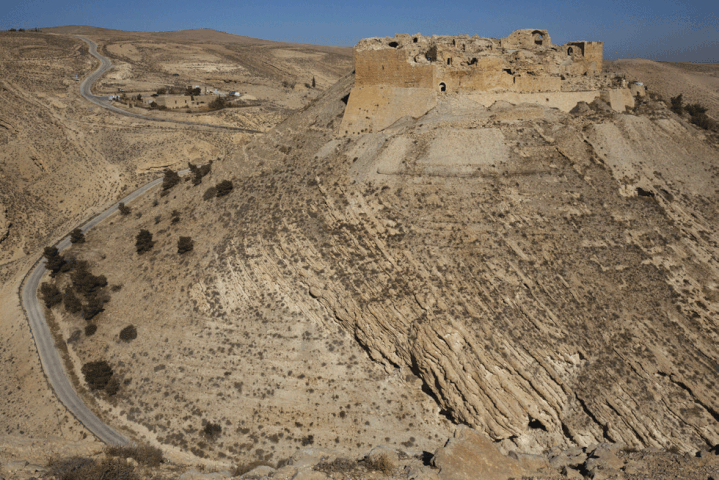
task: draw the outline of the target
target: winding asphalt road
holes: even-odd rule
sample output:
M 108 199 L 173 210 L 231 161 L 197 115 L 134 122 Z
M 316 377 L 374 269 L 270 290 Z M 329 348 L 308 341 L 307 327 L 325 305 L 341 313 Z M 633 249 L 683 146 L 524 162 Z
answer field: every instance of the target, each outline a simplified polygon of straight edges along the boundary
M 45 272 L 46 259 L 42 258 L 28 275 L 21 289 L 21 302 L 26 313 L 31 330 L 46 377 L 60 402 L 92 433 L 100 440 L 109 445 L 128 445 L 132 443 L 118 432 L 100 420 L 83 402 L 75 391 L 66 374 L 58 351 L 44 315 L 44 309 L 37 296 L 41 280 Z M 90 46 L 90 52 L 101 61 L 101 67 L 81 83 L 81 94 L 91 102 L 120 114 L 155 121 L 163 121 L 191 125 L 196 125 L 242 131 L 253 133 L 260 133 L 251 130 L 161 119 L 150 119 L 113 107 L 107 99 L 93 96 L 90 91 L 92 83 L 112 66 L 108 59 L 96 53 L 96 43 L 83 38 Z M 114 213 L 121 202 L 128 203 L 162 182 L 162 178 L 158 178 L 134 191 L 79 228 L 85 233 Z M 67 236 L 57 244 L 58 250 L 62 252 L 72 244 Z M 187 170 L 178 173 L 185 174 Z
M 67 377 L 54 340 L 44 316 L 43 307 L 37 297 L 38 288 L 45 271 L 46 261 L 43 257 L 27 277 L 21 292 L 21 300 L 27 316 L 45 374 L 57 397 L 76 418 L 101 441 L 111 445 L 127 445 L 131 443 L 122 435 L 101 421 L 83 402 L 76 393 Z M 83 225 L 80 229 L 85 232 L 101 222 L 116 211 L 120 202 L 128 203 L 163 181 L 161 177 L 136 190 L 112 206 Z M 59 251 L 67 249 L 71 244 L 69 237 L 66 237 L 56 245 Z
M 236 131 L 248 133 L 263 133 L 255 130 L 241 128 L 176 120 L 150 117 L 132 113 L 119 108 L 112 105 L 107 96 L 94 96 L 91 91 L 91 88 L 94 83 L 98 79 L 113 66 L 109 59 L 101 55 L 97 51 L 97 44 L 88 38 L 76 35 L 76 37 L 81 39 L 88 44 L 90 53 L 101 62 L 100 67 L 83 81 L 80 86 L 80 91 L 83 97 L 92 103 L 121 115 L 137 118 L 149 121 L 173 123 L 185 125 L 206 127 L 218 129 Z

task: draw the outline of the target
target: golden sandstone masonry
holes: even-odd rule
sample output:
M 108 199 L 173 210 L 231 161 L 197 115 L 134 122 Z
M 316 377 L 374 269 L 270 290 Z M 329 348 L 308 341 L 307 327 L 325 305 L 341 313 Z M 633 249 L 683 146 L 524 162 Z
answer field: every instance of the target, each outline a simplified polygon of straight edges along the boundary
M 465 35 L 424 37 L 420 35 L 397 34 L 393 37 L 364 39 L 354 47 L 355 85 L 351 92 L 341 129 L 344 135 L 383 130 L 404 116 L 420 117 L 435 106 L 439 95 L 466 95 L 486 108 L 499 100 L 514 104 L 533 103 L 569 112 L 580 101 L 590 102 L 600 96 L 619 112 L 634 104 L 633 97 L 624 83 L 602 75 L 603 42 L 574 41 L 561 46 L 552 44 L 547 30 L 517 30 L 502 40 Z

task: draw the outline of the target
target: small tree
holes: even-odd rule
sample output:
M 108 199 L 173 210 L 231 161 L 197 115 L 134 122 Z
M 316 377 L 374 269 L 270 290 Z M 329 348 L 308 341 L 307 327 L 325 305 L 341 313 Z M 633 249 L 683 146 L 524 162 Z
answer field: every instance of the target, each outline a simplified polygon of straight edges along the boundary
M 138 101 L 142 101 L 142 95 L 138 93 L 137 97 L 136 97 Z
M 46 265 L 46 269 L 51 272 L 51 277 L 54 277 L 57 273 L 61 271 L 66 262 L 63 256 L 59 254 L 58 248 L 53 246 L 51 247 L 45 247 L 43 254 L 47 261 Z
M 55 284 L 43 282 L 40 288 L 40 292 L 44 302 L 47 308 L 51 308 L 56 305 L 62 302 L 63 297 L 62 294 Z
M 207 189 L 203 195 L 203 199 L 205 200 L 209 200 L 213 198 L 217 195 L 217 188 L 213 186 L 212 186 Z
M 161 87 L 157 89 L 156 92 L 159 95 L 165 95 L 167 93 L 167 89 L 165 87 Z
M 98 295 L 100 289 L 105 287 L 108 283 L 106 277 L 103 275 L 94 275 L 90 272 L 89 263 L 86 261 L 82 260 L 77 262 L 75 270 L 72 274 L 71 278 L 75 289 L 87 297 Z
M 187 237 L 181 236 L 178 241 L 178 254 L 183 254 L 187 252 L 192 251 L 194 247 L 194 243 L 191 237 Z
M 72 288 L 69 285 L 65 290 L 63 294 L 63 301 L 66 312 L 67 311 L 70 313 L 79 313 L 82 309 L 82 304 L 79 298 L 75 294 Z
M 168 168 L 164 169 L 164 174 L 162 186 L 163 191 L 169 190 L 180 182 L 180 178 L 178 173 Z
M 311 88 L 316 88 L 316 81 L 314 76 L 313 75 L 311 86 L 313 87 Z
M 204 425 L 203 433 L 205 437 L 211 440 L 214 440 L 220 436 L 222 431 L 221 425 L 214 423 L 209 422 Z
M 105 361 L 98 361 L 94 362 L 88 362 L 82 366 L 81 370 L 89 387 L 93 390 L 101 390 L 105 388 L 113 375 L 113 371 L 109 364 Z
M 141 254 L 152 249 L 155 243 L 152 239 L 152 234 L 147 230 L 141 229 L 136 238 L 136 245 L 137 253 Z
M 670 107 L 673 112 L 679 115 L 683 113 L 684 108 L 683 107 L 683 94 L 679 94 L 678 96 L 670 98 L 671 105 Z
M 70 239 L 71 243 L 75 244 L 76 243 L 83 243 L 85 242 L 85 238 L 84 234 L 81 230 L 80 228 L 77 228 L 72 231 L 70 235 Z
M 226 102 L 224 98 L 224 97 L 217 96 L 213 101 L 208 104 L 208 107 L 212 110 L 218 110 L 223 108 L 226 106 Z
M 83 318 L 88 321 L 104 310 L 104 302 L 97 296 L 92 296 L 88 298 L 88 303 L 82 307 Z
M 92 323 L 89 324 L 85 326 L 85 335 L 89 337 L 95 334 L 97 330 L 97 325 Z
M 135 325 L 129 325 L 122 329 L 119 335 L 120 339 L 126 342 L 129 342 L 137 338 L 137 331 Z
M 171 213 L 171 224 L 173 224 L 173 225 L 179 222 L 180 220 L 180 212 L 177 210 L 173 210 Z
M 150 107 L 154 109 L 158 108 L 160 106 L 154 101 L 153 100 L 150 104 Z
M 233 188 L 233 183 L 229 180 L 223 180 L 222 182 L 218 183 L 216 187 L 217 191 L 216 195 L 217 197 L 221 197 L 227 195 L 231 192 Z
M 130 207 L 126 206 L 123 202 L 120 202 L 118 206 L 118 208 L 119 212 L 123 215 L 129 215 L 131 212 L 132 211 Z

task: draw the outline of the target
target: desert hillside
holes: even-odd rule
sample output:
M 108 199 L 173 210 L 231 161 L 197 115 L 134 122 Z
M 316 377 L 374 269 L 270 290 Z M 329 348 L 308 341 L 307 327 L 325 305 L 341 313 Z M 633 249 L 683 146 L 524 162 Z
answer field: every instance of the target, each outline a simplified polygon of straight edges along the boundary
M 661 95 L 667 101 L 671 98 L 682 94 L 686 103 L 698 103 L 708 108 L 708 114 L 715 118 L 719 118 L 719 74 L 719 64 L 674 63 L 659 62 L 643 59 L 623 59 L 608 63 L 605 68 L 626 74 L 627 80 L 643 82 L 653 92 Z
M 91 337 L 79 336 L 71 349 L 78 365 L 104 358 L 126 382 L 114 398 L 99 397 L 108 419 L 168 447 L 190 448 L 199 456 L 273 460 L 302 446 L 311 433 L 314 445 L 348 451 L 382 442 L 415 453 L 433 445 L 455 423 L 466 423 L 493 438 L 502 450 L 539 453 L 607 442 L 692 452 L 719 442 L 715 372 L 717 361 L 717 138 L 671 113 L 664 104 L 645 99 L 631 112 L 617 114 L 600 102 L 568 114 L 534 105 L 495 104 L 490 109 L 450 95 L 424 117 L 402 121 L 383 132 L 343 138 L 337 131 L 354 77 L 346 76 L 309 107 L 250 143 L 233 157 L 215 163 L 201 184 L 179 183 L 168 196 L 150 195 L 131 207 L 143 217 L 126 216 L 92 230 L 86 243 L 72 252 L 120 286 L 97 319 L 97 332 Z M 149 230 L 156 243 L 150 251 L 138 256 L 134 240 L 141 228 Z M 227 427 L 215 442 L 202 442 L 202 424 L 218 421 Z M 86 321 L 56 310 L 67 336 L 82 328 Z M 216 199 L 206 191 L 225 179 L 234 184 L 230 194 Z M 125 344 L 117 336 L 129 323 L 137 327 L 138 339 Z M 179 236 L 191 236 L 195 250 L 180 255 L 176 249 Z M 390 418 L 407 426 L 398 430 Z
M 43 248 L 79 222 L 167 166 L 177 169 L 214 160 L 207 172 L 155 189 L 89 232 L 64 255 L 75 270 L 44 279 L 66 292 L 85 261 L 93 275 L 105 275 L 108 285 L 90 287 L 103 310 L 87 319 L 63 302 L 46 311 L 82 398 L 106 421 L 136 441 L 159 447 L 174 459 L 229 465 L 282 464 L 309 449 L 349 458 L 383 444 L 419 467 L 465 424 L 482 434 L 485 442 L 520 461 L 540 463 L 546 476 L 591 475 L 592 459 L 616 458 L 623 468 L 641 456 L 644 479 L 677 470 L 686 478 L 705 478 L 714 466 L 705 455 L 719 443 L 719 400 L 716 387 L 719 298 L 719 137 L 672 113 L 664 104 L 645 96 L 632 111 L 617 113 L 600 100 L 565 113 L 537 105 L 497 103 L 487 108 L 465 97 L 444 94 L 436 107 L 420 118 L 405 117 L 378 133 L 344 136 L 338 132 L 355 76 L 339 74 L 348 62 L 336 50 L 230 38 L 218 32 L 194 31 L 181 39 L 176 34 L 141 34 L 73 28 L 63 32 L 91 37 L 120 68 L 104 77 L 97 91 L 149 88 L 175 78 L 244 85 L 265 103 L 248 112 L 224 112 L 222 122 L 261 126 L 267 133 L 253 136 L 117 117 L 81 100 L 73 75 L 94 69 L 82 40 L 55 34 L 0 35 L 4 47 L 0 119 L 1 162 L 2 322 L 9 334 L 0 349 L 7 371 L 0 408 L 6 442 L 24 447 L 23 438 L 63 434 L 64 442 L 51 443 L 59 452 L 98 452 L 99 446 L 59 407 L 44 382 L 17 298 L 19 282 Z M 87 387 L 82 366 L 104 360 L 113 370 L 112 391 Z M 709 102 L 710 74 L 700 73 L 688 101 Z M 658 75 L 649 92 L 673 96 L 673 86 Z M 311 74 L 318 80 L 318 89 L 288 88 Z M 432 471 L 404 469 L 401 478 L 434 478 Z M 138 233 L 150 232 L 144 251 L 138 253 Z M 216 120 L 216 112 L 192 116 Z M 67 61 L 53 61 L 63 51 Z
M 47 386 L 38 361 L 33 340 L 19 302 L 18 291 L 22 279 L 41 254 L 44 246 L 52 244 L 80 223 L 107 207 L 124 194 L 154 178 L 166 167 L 186 168 L 188 162 L 200 164 L 229 155 L 250 139 L 248 134 L 133 119 L 116 115 L 87 102 L 79 93 L 79 81 L 98 66 L 84 42 L 76 37 L 50 33 L 24 32 L 0 32 L 0 286 L 0 324 L 6 333 L 0 351 L 4 367 L 0 390 L 6 393 L 0 398 L 0 432 L 8 438 L 64 437 L 67 443 L 87 438 L 87 433 L 57 402 Z M 290 95 L 292 105 L 258 101 L 253 107 L 192 114 L 190 121 L 262 130 L 270 129 L 295 109 L 312 100 L 305 94 Z M 263 79 L 256 79 L 255 87 L 262 88 Z M 175 45 L 184 40 L 172 37 Z M 300 48 L 286 43 L 283 48 Z M 293 66 L 288 64 L 286 72 L 291 73 Z M 321 59 L 312 63 L 319 68 Z M 270 86 L 278 82 L 268 79 Z

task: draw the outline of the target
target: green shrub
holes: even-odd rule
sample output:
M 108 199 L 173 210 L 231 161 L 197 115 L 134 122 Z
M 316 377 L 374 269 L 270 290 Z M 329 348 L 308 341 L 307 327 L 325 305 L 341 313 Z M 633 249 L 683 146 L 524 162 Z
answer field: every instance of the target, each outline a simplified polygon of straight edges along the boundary
M 186 237 L 180 236 L 178 242 L 178 254 L 183 254 L 187 252 L 192 251 L 194 247 L 194 243 L 191 237 Z
M 72 273 L 71 278 L 74 288 L 80 293 L 86 296 L 86 298 L 98 295 L 100 289 L 105 287 L 108 283 L 106 277 L 103 275 L 93 275 L 90 271 L 89 262 L 82 260 L 81 261 L 77 261 L 74 272 Z
M 80 228 L 77 228 L 72 231 L 70 235 L 70 239 L 71 243 L 75 244 L 76 243 L 83 243 L 85 242 L 85 238 L 84 234 Z
M 227 195 L 231 192 L 233 188 L 233 183 L 229 180 L 223 180 L 223 181 L 217 184 L 216 188 L 217 190 L 216 195 L 218 198 Z
M 132 211 L 130 207 L 126 206 L 123 202 L 120 202 L 118 206 L 118 211 L 119 209 L 120 214 L 125 215 L 129 215 L 131 212 Z
M 126 341 L 124 342 L 129 342 L 137 338 L 137 331 L 135 325 L 129 325 L 121 330 L 119 335 L 121 340 Z
M 91 296 L 87 298 L 87 303 L 82 308 L 82 314 L 84 319 L 89 321 L 93 318 L 98 314 L 104 310 L 104 302 L 97 296 Z
M 85 335 L 89 337 L 95 334 L 97 330 L 97 325 L 92 323 L 85 326 Z
M 82 366 L 81 370 L 89 387 L 93 390 L 103 390 L 110 380 L 113 374 L 112 368 L 110 366 L 106 361 L 97 361 L 93 362 L 88 362 Z
M 143 254 L 143 253 L 152 249 L 155 243 L 152 239 L 152 234 L 147 230 L 141 229 L 136 238 L 136 249 L 138 254 Z
M 47 261 L 45 268 L 50 271 L 51 277 L 54 277 L 65 266 L 66 262 L 63 256 L 59 254 L 58 248 L 53 246 L 51 247 L 45 247 L 43 254 Z
M 176 185 L 180 182 L 180 178 L 178 173 L 168 168 L 164 169 L 164 175 L 163 179 L 162 186 L 163 191 L 167 191 Z
M 120 383 L 116 376 L 112 376 L 109 381 L 105 387 L 105 391 L 108 396 L 112 396 L 116 395 L 119 391 L 120 387 Z
M 226 107 L 226 101 L 224 97 L 217 96 L 213 101 L 208 104 L 208 107 L 212 110 L 218 110 Z
M 198 185 L 202 182 L 202 178 L 210 173 L 212 164 L 212 159 L 208 163 L 198 167 L 192 164 L 193 163 L 188 163 L 188 168 L 190 169 L 192 176 L 193 185 Z
M 207 422 L 204 427 L 203 431 L 203 435 L 208 439 L 213 440 L 217 438 L 221 435 L 222 429 L 220 425 L 215 423 Z
M 43 282 L 40 288 L 40 292 L 44 302 L 47 308 L 51 308 L 58 304 L 62 302 L 63 297 L 62 294 L 55 284 Z
M 670 99 L 670 107 L 673 112 L 679 115 L 681 115 L 682 114 L 684 109 L 683 104 L 683 94 L 681 94 L 673 98 L 672 96 Z
M 48 468 L 53 477 L 59 480 L 139 480 L 140 478 L 135 471 L 133 467 L 123 460 L 115 458 L 107 458 L 99 462 L 93 459 L 78 457 L 72 457 L 68 459 L 51 460 Z
M 117 446 L 111 446 L 106 449 L 106 454 L 110 456 L 122 458 L 131 458 L 137 461 L 139 464 L 151 467 L 158 467 L 164 460 L 162 451 L 156 447 L 145 445 L 134 445 L 132 446 L 125 446 L 121 447 Z
M 259 460 L 255 460 L 250 462 L 237 465 L 232 473 L 233 477 L 238 477 L 243 475 L 261 466 L 268 466 L 274 468 L 272 465 L 264 461 Z
M 63 294 L 63 301 L 66 312 L 67 311 L 70 313 L 79 313 L 82 309 L 82 304 L 79 298 L 75 294 L 71 286 L 67 286 Z
M 203 199 L 205 200 L 209 200 L 213 198 L 217 195 L 217 188 L 213 186 L 208 188 L 203 195 Z
M 690 122 L 695 125 L 706 130 L 713 129 L 714 123 L 706 114 L 708 108 L 696 103 L 686 105 L 685 111 L 689 113 L 691 117 Z

